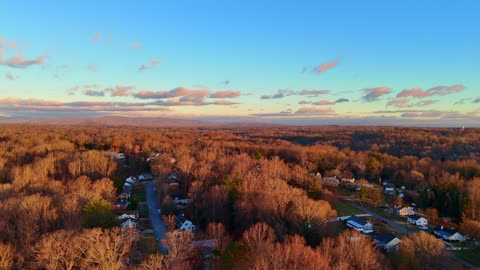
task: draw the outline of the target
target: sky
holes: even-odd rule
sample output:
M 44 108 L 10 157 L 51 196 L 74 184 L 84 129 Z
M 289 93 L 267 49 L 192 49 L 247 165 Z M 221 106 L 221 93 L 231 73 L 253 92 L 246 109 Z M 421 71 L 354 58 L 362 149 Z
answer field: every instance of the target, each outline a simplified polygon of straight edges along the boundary
M 208 1 L 12 1 L 0 0 L 0 119 L 70 117 L 112 115 L 168 117 L 218 121 L 249 121 L 294 124 L 336 124 L 464 126 L 480 126 L 480 1 L 262 1 Z

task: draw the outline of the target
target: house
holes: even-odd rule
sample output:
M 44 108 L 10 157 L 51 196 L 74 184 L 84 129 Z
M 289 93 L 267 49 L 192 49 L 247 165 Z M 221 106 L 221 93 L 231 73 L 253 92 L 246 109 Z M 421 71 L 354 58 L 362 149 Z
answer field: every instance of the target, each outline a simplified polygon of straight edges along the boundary
M 434 233 L 437 238 L 441 238 L 446 241 L 461 241 L 459 242 L 465 241 L 465 237 L 462 235 L 456 230 L 447 228 L 443 226 L 438 226 L 434 229 Z
M 173 173 L 169 176 L 167 178 L 167 183 L 170 183 L 179 182 L 179 181 L 181 178 L 180 174 L 179 174 L 176 172 Z
M 148 181 L 153 179 L 153 175 L 150 173 L 144 173 L 142 174 L 137 176 L 137 179 L 140 181 Z
M 131 214 L 127 214 L 125 213 L 117 217 L 118 221 L 119 219 L 120 227 L 123 228 L 137 228 L 138 226 L 138 216 Z
M 180 194 L 173 197 L 173 201 L 176 205 L 185 206 L 193 203 L 193 199 L 187 197 L 181 194 Z
M 131 196 L 131 191 L 125 191 L 121 193 L 118 197 L 119 200 L 125 200 L 130 198 Z
M 391 233 L 381 233 L 374 236 L 373 239 L 375 243 L 378 247 L 381 250 L 387 252 L 393 252 L 398 251 L 398 247 L 401 240 Z
M 365 219 L 364 218 L 353 215 L 351 217 L 346 220 L 346 223 L 347 227 L 354 229 L 360 232 L 365 234 L 372 233 L 373 231 L 373 225 Z
M 391 195 L 395 194 L 395 185 L 387 182 L 384 182 L 383 185 L 383 189 L 384 193 L 391 194 Z
M 416 215 L 409 215 L 407 219 L 408 223 L 418 226 L 427 226 L 428 224 L 428 220 L 423 217 Z
M 336 176 L 334 177 L 327 177 L 323 178 L 324 183 L 327 184 L 334 185 L 338 185 L 340 183 L 338 179 L 337 180 Z
M 129 183 L 129 184 L 133 185 L 137 182 L 137 178 L 132 176 L 131 176 L 127 178 L 125 182 L 125 183 Z
M 355 178 L 342 178 L 342 182 L 345 183 L 351 183 L 351 184 L 355 183 Z
M 415 212 L 412 207 L 406 206 L 400 206 L 396 208 L 395 209 L 395 214 L 399 216 L 408 216 L 415 215 Z
M 179 230 L 183 230 L 194 231 L 196 230 L 196 227 L 192 222 L 185 218 L 185 217 L 183 214 L 176 217 L 176 224 Z

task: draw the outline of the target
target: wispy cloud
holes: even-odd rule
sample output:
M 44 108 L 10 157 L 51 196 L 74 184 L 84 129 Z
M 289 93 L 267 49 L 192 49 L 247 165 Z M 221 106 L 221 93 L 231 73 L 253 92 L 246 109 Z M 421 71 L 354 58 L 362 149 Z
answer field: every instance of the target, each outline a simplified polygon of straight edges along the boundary
M 44 63 L 44 61 L 47 57 L 45 54 L 34 59 L 26 59 L 21 56 L 13 56 L 5 61 L 1 62 L 0 64 L 6 65 L 10 67 L 22 69 L 26 68 L 33 65 L 39 65 Z
M 317 67 L 315 67 L 313 71 L 317 73 L 322 73 L 333 68 L 338 65 L 338 64 L 340 60 L 341 59 L 337 58 L 335 60 L 328 62 L 322 64 Z
M 309 90 L 303 89 L 305 90 L 296 91 L 288 89 L 278 89 L 276 94 L 270 95 L 265 95 L 261 96 L 261 99 L 278 99 L 283 98 L 287 96 L 291 96 L 296 95 L 305 96 L 307 95 L 316 96 L 330 93 L 330 91 L 328 90 Z
M 241 92 L 240 91 L 224 90 L 225 91 L 220 91 L 210 94 L 209 98 L 236 98 L 240 96 L 241 94 Z
M 112 97 L 119 97 L 128 96 L 132 90 L 133 90 L 137 87 L 133 86 L 129 86 L 119 85 L 115 85 L 117 86 L 111 88 L 107 88 L 103 91 L 108 92 L 110 92 Z
M 180 97 L 188 96 L 199 97 L 205 97 L 209 94 L 209 90 L 207 89 L 190 89 L 183 87 L 178 87 L 168 91 L 164 90 L 156 91 L 147 90 L 143 90 L 134 94 L 133 96 L 137 98 L 144 99 L 160 99 Z
M 433 100 L 425 100 L 417 102 L 411 103 L 409 102 L 408 98 L 398 98 L 390 100 L 386 105 L 388 106 L 399 107 L 423 107 L 431 105 L 436 103 L 439 101 Z
M 98 32 L 92 37 L 91 41 L 94 43 L 98 42 L 102 35 L 100 32 Z
M 312 101 L 302 100 L 297 103 L 301 105 L 309 104 L 312 103 L 310 102 Z
M 404 98 L 409 97 L 422 98 L 432 96 L 432 93 L 428 91 L 425 91 L 418 87 L 416 87 L 409 89 L 405 89 L 403 90 L 398 94 L 397 95 L 398 98 Z
M 154 58 L 150 60 L 148 64 L 143 64 L 139 67 L 138 71 L 141 72 L 142 72 L 148 69 L 151 69 L 158 65 L 161 62 L 157 59 Z
M 335 113 L 332 108 L 322 108 L 308 107 L 304 107 L 299 109 L 295 112 L 295 114 L 310 115 L 331 115 L 335 114 Z
M 475 98 L 477 99 L 473 100 L 473 103 L 480 103 L 480 98 Z
M 384 95 L 388 94 L 392 91 L 391 90 L 389 87 L 383 86 L 382 87 L 370 88 L 366 88 L 361 90 L 366 94 L 363 97 L 364 100 L 368 102 L 371 102 L 379 100 L 380 97 Z
M 134 42 L 132 45 L 132 48 L 136 50 L 138 50 L 142 49 L 142 45 L 138 42 Z
M 419 98 L 423 98 L 437 95 L 439 96 L 443 96 L 451 94 L 456 92 L 460 92 L 465 88 L 463 85 L 457 84 L 456 85 L 448 86 L 442 86 L 444 85 L 434 87 L 427 90 L 422 90 L 421 88 L 417 87 L 402 90 L 401 92 L 397 94 L 397 98 L 404 98 L 408 97 Z
M 88 90 L 84 90 L 83 93 L 84 95 L 91 96 L 103 97 L 105 95 L 104 91 Z
M 313 102 L 312 105 L 324 106 L 327 105 L 334 105 L 337 103 L 333 101 L 323 100 L 318 100 L 320 101 Z
M 431 92 L 434 95 L 439 95 L 443 96 L 451 94 L 451 93 L 460 92 L 466 88 L 462 85 L 460 84 L 456 84 L 451 86 L 447 86 L 441 85 L 443 86 L 437 86 L 432 88 L 427 91 Z
M 344 98 L 340 98 L 335 101 L 337 103 L 343 103 L 348 102 L 351 100 Z
M 87 66 L 87 69 L 94 72 L 97 71 L 97 65 L 93 64 L 91 64 Z
M 19 78 L 20 77 L 9 72 L 8 71 L 5 75 L 6 79 L 11 81 L 15 80 Z

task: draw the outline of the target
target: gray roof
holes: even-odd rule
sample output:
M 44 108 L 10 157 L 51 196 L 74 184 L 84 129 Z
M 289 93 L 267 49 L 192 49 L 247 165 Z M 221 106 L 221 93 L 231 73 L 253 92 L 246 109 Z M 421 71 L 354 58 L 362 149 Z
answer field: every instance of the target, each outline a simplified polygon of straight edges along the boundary
M 391 233 L 381 233 L 374 236 L 374 240 L 380 243 L 381 244 L 385 245 L 389 243 L 394 239 L 396 238 L 396 235 Z
M 361 217 L 355 216 L 357 215 L 353 215 L 346 220 L 348 223 L 348 221 L 352 221 L 362 226 L 363 226 L 367 225 L 368 221 L 365 219 Z

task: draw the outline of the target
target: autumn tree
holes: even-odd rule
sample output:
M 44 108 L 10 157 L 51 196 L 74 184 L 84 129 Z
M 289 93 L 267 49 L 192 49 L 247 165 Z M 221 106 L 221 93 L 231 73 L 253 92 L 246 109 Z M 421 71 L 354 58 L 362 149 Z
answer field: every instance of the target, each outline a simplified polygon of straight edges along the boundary
M 448 258 L 448 254 L 444 251 L 445 247 L 444 243 L 428 233 L 421 231 L 403 238 L 399 246 L 400 266 L 403 269 L 447 269 L 450 267 L 444 264 Z
M 168 259 L 170 263 L 171 269 L 176 269 L 180 270 L 185 269 L 190 269 L 192 266 L 192 261 L 190 260 L 193 255 L 193 248 L 191 244 L 194 237 L 191 231 L 175 231 L 173 232 L 167 232 L 164 239 L 163 238 L 162 243 L 168 252 Z
M 6 270 L 13 269 L 14 264 L 15 252 L 15 251 L 12 245 L 0 242 L 0 270 Z
M 167 257 L 160 253 L 156 253 L 154 254 L 150 254 L 147 258 L 143 260 L 140 266 L 140 269 L 145 270 L 166 270 L 171 269 L 169 265 L 169 261 Z

